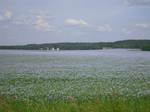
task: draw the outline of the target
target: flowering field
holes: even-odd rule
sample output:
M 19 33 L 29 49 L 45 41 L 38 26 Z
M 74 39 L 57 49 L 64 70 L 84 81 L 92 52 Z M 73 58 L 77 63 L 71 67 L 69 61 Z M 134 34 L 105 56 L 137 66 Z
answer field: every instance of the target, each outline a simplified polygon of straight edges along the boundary
M 78 111 L 85 112 L 92 111 L 99 112 L 99 111 L 106 112 L 126 112 L 124 111 L 133 112 L 150 112 L 150 52 L 147 52 L 135 50 L 136 51 L 128 50 L 117 49 L 115 50 L 106 50 L 84 51 L 60 51 L 56 52 L 48 51 L 0 51 L 0 112 L 39 112 L 50 112 L 48 111 L 57 112 L 69 112 L 73 111 L 78 112 Z M 84 109 L 85 106 L 90 108 Z

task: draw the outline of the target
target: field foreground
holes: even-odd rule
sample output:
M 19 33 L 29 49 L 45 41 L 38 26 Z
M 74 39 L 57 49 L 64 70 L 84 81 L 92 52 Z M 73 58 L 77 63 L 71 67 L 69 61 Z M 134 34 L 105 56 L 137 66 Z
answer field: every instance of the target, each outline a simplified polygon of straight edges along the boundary
M 31 100 L 23 101 L 11 99 L 7 100 L 2 98 L 0 100 L 0 112 L 149 112 L 150 108 L 150 97 L 147 96 L 138 98 L 136 97 L 131 97 L 125 98 L 120 96 L 114 95 L 112 96 L 102 97 L 98 97 L 94 99 L 86 101 L 77 101 L 74 99 L 72 99 L 72 98 L 65 101 L 42 101 L 44 100 L 40 101 Z
M 51 52 L 29 51 L 0 51 L 0 112 L 149 112 L 150 110 L 150 57 L 150 53 L 148 52 L 124 50 L 104 50 L 100 51 L 69 51 Z

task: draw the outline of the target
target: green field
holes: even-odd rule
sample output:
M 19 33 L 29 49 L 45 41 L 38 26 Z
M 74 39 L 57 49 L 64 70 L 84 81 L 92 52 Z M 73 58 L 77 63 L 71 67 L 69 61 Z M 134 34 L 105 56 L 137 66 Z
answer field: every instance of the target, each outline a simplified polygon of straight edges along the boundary
M 150 110 L 150 52 L 127 50 L 104 50 L 100 51 L 96 50 L 97 51 L 63 51 L 55 52 L 33 51 L 0 51 L 0 112 L 149 112 Z

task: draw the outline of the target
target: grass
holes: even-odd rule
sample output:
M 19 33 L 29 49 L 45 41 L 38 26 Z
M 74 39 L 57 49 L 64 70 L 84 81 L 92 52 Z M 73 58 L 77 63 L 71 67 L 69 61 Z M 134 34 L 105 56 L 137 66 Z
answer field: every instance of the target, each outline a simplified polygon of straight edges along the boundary
M 149 96 L 135 97 L 125 97 L 117 95 L 113 95 L 109 96 L 102 97 L 101 96 L 94 98 L 90 100 L 83 100 L 85 101 L 78 100 L 74 99 L 76 98 L 69 97 L 64 101 L 46 101 L 42 100 L 38 101 L 29 99 L 25 101 L 23 101 L 16 99 L 8 99 L 0 98 L 0 112 L 149 112 L 150 110 L 150 98 Z

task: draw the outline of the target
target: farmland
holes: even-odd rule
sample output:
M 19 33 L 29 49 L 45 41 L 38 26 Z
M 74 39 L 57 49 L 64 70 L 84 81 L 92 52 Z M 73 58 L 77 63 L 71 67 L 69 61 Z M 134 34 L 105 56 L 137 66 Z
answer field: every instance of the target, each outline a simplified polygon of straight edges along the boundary
M 110 112 L 149 112 L 150 110 L 150 52 L 142 51 L 138 50 L 120 49 L 113 49 L 109 50 L 93 50 L 61 51 L 42 51 L 6 50 L 1 50 L 0 53 L 0 112 L 52 112 Z

